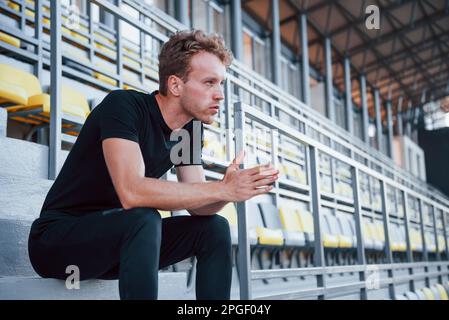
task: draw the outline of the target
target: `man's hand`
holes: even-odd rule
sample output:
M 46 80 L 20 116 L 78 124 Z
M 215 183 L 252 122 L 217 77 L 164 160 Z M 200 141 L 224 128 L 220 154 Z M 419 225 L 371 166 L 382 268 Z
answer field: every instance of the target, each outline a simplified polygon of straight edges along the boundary
M 225 200 L 232 202 L 238 202 L 247 200 L 255 196 L 269 192 L 273 188 L 272 184 L 277 180 L 279 171 L 273 167 L 270 163 L 253 167 L 253 168 L 240 170 L 239 166 L 243 161 L 245 154 L 242 150 L 237 157 L 233 161 L 227 169 L 224 177 L 222 181 Z

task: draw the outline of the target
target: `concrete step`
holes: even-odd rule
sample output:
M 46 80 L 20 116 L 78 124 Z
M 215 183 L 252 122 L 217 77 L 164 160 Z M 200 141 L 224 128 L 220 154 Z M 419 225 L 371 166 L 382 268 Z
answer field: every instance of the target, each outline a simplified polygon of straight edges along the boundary
M 10 174 L 31 178 L 40 178 L 46 179 L 48 176 L 48 162 L 49 147 L 47 146 L 28 141 L 11 138 L 6 137 L 0 133 L 0 176 Z M 60 167 L 62 166 L 69 152 L 61 149 Z
M 37 277 L 0 277 L 0 300 L 112 300 L 119 299 L 118 280 L 90 280 L 80 281 L 80 289 L 67 289 L 63 280 L 51 279 L 45 279 Z M 194 292 L 186 288 L 186 272 L 159 272 L 159 288 L 158 299 L 164 300 L 171 299 L 176 299 L 183 300 L 194 299 Z
M 0 212 L 0 276 L 25 276 L 36 275 L 29 261 L 27 243 L 30 227 L 33 221 L 38 217 L 46 195 L 53 182 L 51 180 L 36 178 L 30 178 L 13 175 L 4 175 L 0 174 Z

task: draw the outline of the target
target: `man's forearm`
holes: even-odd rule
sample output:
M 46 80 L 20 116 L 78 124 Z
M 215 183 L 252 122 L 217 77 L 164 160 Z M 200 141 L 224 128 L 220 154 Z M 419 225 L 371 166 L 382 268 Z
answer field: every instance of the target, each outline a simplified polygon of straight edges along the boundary
M 213 182 L 191 183 L 175 182 L 143 177 L 138 180 L 128 190 L 126 198 L 122 200 L 122 205 L 129 208 L 138 207 L 147 207 L 166 210 L 180 210 L 182 209 L 193 210 L 210 205 L 219 203 L 224 201 L 223 188 L 221 182 Z
M 214 203 L 200 207 L 196 209 L 193 209 L 189 210 L 190 213 L 194 215 L 210 215 L 214 214 L 218 212 L 228 203 L 230 203 L 227 201 L 221 201 Z

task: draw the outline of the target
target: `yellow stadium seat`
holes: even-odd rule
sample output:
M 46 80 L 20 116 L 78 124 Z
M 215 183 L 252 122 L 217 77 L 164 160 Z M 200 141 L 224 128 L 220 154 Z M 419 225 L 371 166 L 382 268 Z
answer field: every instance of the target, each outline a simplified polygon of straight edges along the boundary
M 100 81 L 101 81 L 112 86 L 117 86 L 117 80 L 116 80 L 101 73 L 94 71 L 93 74 L 94 77 Z
M 429 300 L 435 300 L 435 297 L 433 293 L 429 288 L 426 287 L 421 289 L 428 301 Z
M 11 45 L 15 47 L 16 47 L 20 48 L 20 40 L 12 36 L 0 31 L 0 41 L 2 41 Z
M 438 235 L 438 244 L 439 250 L 440 252 L 444 252 L 446 247 L 446 245 L 445 240 L 443 235 Z
M 301 225 L 301 222 L 298 216 L 295 212 L 295 210 L 287 207 L 280 207 L 279 212 L 282 225 L 285 230 L 290 231 L 294 231 L 303 232 L 303 229 Z
M 300 211 L 299 209 L 295 212 L 297 212 L 298 218 L 300 222 L 301 226 L 301 231 L 308 233 L 314 233 L 314 229 L 313 218 L 312 213 L 308 211 Z
M 262 227 L 256 227 L 256 232 L 259 240 L 259 244 L 264 245 L 273 245 L 278 246 L 283 245 L 283 235 L 282 230 L 275 230 Z
M 436 284 L 435 286 L 439 293 L 441 298 L 441 300 L 449 300 L 448 294 L 447 293 L 444 287 L 440 284 Z
M 30 73 L 5 64 L 0 64 L 0 99 L 11 104 L 15 104 L 19 107 L 25 108 L 28 104 L 29 98 L 36 95 L 42 94 L 41 86 L 37 77 Z
M 410 231 L 410 239 L 412 251 L 422 251 L 422 240 L 420 232 L 415 228 L 411 228 Z

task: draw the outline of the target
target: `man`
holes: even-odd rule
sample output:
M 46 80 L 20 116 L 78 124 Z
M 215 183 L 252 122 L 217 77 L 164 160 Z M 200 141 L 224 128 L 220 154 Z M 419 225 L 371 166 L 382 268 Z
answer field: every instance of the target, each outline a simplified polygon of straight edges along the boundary
M 73 265 L 79 268 L 80 280 L 95 278 L 106 279 L 119 279 L 120 299 L 156 299 L 158 288 L 158 270 L 192 256 L 197 257 L 196 299 L 230 299 L 232 261 L 229 225 L 224 218 L 215 214 L 228 202 L 243 201 L 271 190 L 271 185 L 277 178 L 278 172 L 268 164 L 244 170 L 237 170 L 245 154 L 240 154 L 227 169 L 223 179 L 215 182 L 206 182 L 201 164 L 190 159 L 200 159 L 201 155 L 193 154 L 187 162 L 176 164 L 178 183 L 158 179 L 174 165 L 170 152 L 177 142 L 169 140 L 173 130 L 183 128 L 191 135 L 195 134 L 194 121 L 211 124 L 224 98 L 222 86 L 226 69 L 232 61 L 232 56 L 219 35 L 206 35 L 200 31 L 176 33 L 162 48 L 159 58 L 160 90 L 149 94 L 133 91 L 117 90 L 110 93 L 89 115 L 66 161 L 46 198 L 39 218 L 33 223 L 29 238 L 29 253 L 32 264 L 37 273 L 43 277 L 66 279 L 66 268 Z M 157 209 L 170 210 L 186 209 L 191 215 L 161 219 Z

